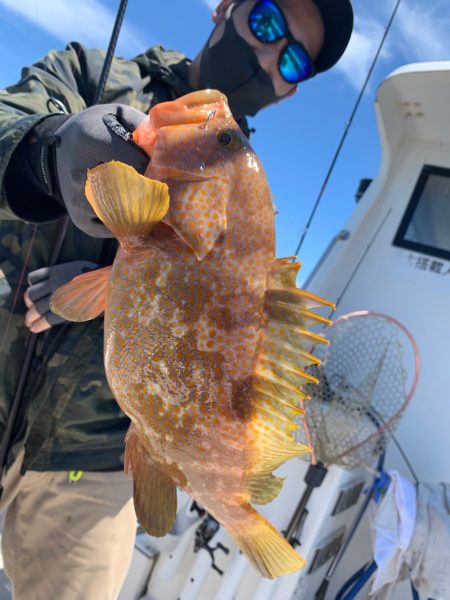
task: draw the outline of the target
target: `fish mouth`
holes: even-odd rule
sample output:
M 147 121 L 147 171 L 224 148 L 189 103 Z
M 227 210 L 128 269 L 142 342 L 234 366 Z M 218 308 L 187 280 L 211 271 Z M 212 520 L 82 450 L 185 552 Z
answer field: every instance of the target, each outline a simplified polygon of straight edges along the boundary
M 166 105 L 170 104 L 179 109 L 181 106 L 185 110 L 195 111 L 195 109 L 199 109 L 202 111 L 210 105 L 213 104 L 219 104 L 217 105 L 225 104 L 229 112 L 227 97 L 220 91 L 213 89 L 203 89 L 205 90 L 200 90 L 189 93 L 170 103 L 162 103 L 154 107 L 160 110 Z M 194 122 L 200 122 L 196 118 Z
M 133 141 L 142 148 L 151 159 L 160 129 L 171 126 L 193 125 L 207 123 L 212 116 L 232 119 L 226 96 L 218 90 L 207 89 L 190 93 L 175 100 L 161 103 L 154 106 L 146 117 L 132 134 Z
M 177 99 L 177 100 L 161 103 L 152 108 L 149 114 L 151 126 L 157 129 L 166 126 L 177 125 L 200 124 L 208 119 L 209 115 L 213 109 L 217 115 L 225 117 L 231 114 L 226 96 L 218 90 L 207 89 L 190 93 Z

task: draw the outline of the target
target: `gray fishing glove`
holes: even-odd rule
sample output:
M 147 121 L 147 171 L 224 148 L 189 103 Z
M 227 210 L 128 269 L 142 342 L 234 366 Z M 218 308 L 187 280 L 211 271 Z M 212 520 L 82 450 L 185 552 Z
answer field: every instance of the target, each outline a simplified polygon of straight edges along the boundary
M 8 198 L 13 209 L 21 218 L 37 222 L 59 217 L 65 208 L 74 224 L 80 229 L 93 237 L 113 237 L 98 219 L 87 201 L 84 191 L 88 169 L 112 160 L 118 160 L 134 167 L 138 172 L 144 173 L 149 161 L 148 156 L 131 140 L 131 134 L 146 115 L 138 110 L 122 104 L 105 104 L 91 107 L 72 115 L 57 114 L 48 116 L 29 133 L 13 154 L 5 178 L 5 185 Z
M 66 321 L 61 317 L 52 312 L 49 305 L 52 294 L 60 287 L 71 280 L 78 275 L 99 268 L 99 265 L 88 261 L 79 260 L 60 264 L 54 266 L 41 268 L 33 271 L 28 274 L 28 280 L 29 286 L 24 297 L 25 302 L 28 309 L 25 319 L 25 323 L 34 333 L 38 333 L 54 325 L 60 324 Z

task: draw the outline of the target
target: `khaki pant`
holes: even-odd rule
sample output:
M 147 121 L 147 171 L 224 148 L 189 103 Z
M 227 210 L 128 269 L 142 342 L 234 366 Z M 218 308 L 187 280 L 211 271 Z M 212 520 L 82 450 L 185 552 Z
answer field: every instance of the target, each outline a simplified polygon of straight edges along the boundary
M 2 539 L 2 547 L 5 570 L 12 583 L 14 600 L 113 600 L 117 598 L 131 560 L 136 530 L 136 518 L 133 507 L 131 478 L 121 472 L 103 473 L 84 473 L 77 483 L 69 483 L 68 472 L 27 472 L 22 478 L 19 474 L 21 455 L 4 477 L 4 490 L 0 505 L 0 511 L 6 510 Z

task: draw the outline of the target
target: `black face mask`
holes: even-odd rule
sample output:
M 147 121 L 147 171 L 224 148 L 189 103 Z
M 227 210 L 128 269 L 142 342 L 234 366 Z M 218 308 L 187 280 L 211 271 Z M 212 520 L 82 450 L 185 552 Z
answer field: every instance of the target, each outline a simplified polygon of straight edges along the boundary
M 200 65 L 200 87 L 217 89 L 224 93 L 228 98 L 229 105 L 234 117 L 238 119 L 246 115 L 253 116 L 262 108 L 280 99 L 275 93 L 271 77 L 260 66 L 255 52 L 237 33 L 230 14 L 225 21 L 225 30 L 222 37 L 212 48 L 208 47 L 213 33 L 203 48 Z

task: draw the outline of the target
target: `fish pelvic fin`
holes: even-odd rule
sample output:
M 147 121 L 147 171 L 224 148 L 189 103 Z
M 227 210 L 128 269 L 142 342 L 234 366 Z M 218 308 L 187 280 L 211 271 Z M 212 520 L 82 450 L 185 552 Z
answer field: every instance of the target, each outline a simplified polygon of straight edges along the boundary
M 108 266 L 103 268 L 87 272 L 76 277 L 66 284 L 57 289 L 50 299 L 50 310 L 69 321 L 81 322 L 91 320 L 99 316 L 104 312 L 106 304 L 107 287 L 112 267 Z
M 173 527 L 176 517 L 177 503 L 176 486 L 172 479 L 161 470 L 156 462 L 151 458 L 141 442 L 135 427 L 131 425 L 126 438 L 125 465 L 125 473 L 132 472 L 133 480 L 133 495 L 135 511 L 139 522 L 144 529 L 152 536 L 161 537 L 167 534 Z
M 117 161 L 111 161 L 89 170 L 85 190 L 86 196 L 97 216 L 124 246 L 139 246 L 151 232 L 155 225 L 161 221 L 167 213 L 169 208 L 169 193 L 167 184 L 142 176 L 130 166 Z
M 254 568 L 265 578 L 273 579 L 296 571 L 305 566 L 306 562 L 277 530 L 261 515 L 248 504 L 239 507 L 239 518 L 231 523 L 225 522 L 223 523 Z
M 262 504 L 272 501 L 281 489 L 283 480 L 272 475 L 272 471 L 288 460 L 311 451 L 310 445 L 297 443 L 293 434 L 298 427 L 296 419 L 305 413 L 300 403 L 310 397 L 301 389 L 305 383 L 318 383 L 317 379 L 306 371 L 304 367 L 321 362 L 305 349 L 317 343 L 327 343 L 326 339 L 308 329 L 312 325 L 332 323 L 327 318 L 313 312 L 312 308 L 321 306 L 334 307 L 332 303 L 296 287 L 296 278 L 301 263 L 291 262 L 291 257 L 274 260 L 270 271 L 265 298 L 265 310 L 268 317 L 268 322 L 261 344 L 253 375 L 251 395 L 252 417 L 247 425 L 248 445 L 249 449 L 247 461 L 247 489 L 250 501 L 256 504 Z

